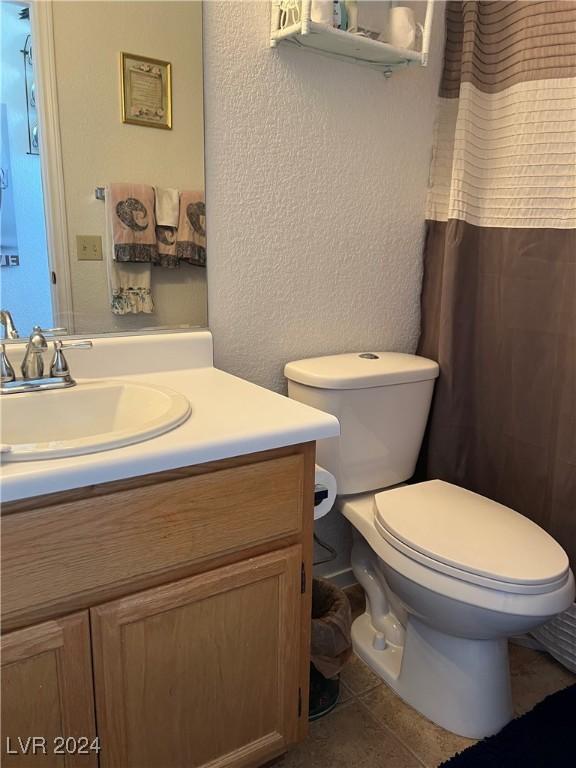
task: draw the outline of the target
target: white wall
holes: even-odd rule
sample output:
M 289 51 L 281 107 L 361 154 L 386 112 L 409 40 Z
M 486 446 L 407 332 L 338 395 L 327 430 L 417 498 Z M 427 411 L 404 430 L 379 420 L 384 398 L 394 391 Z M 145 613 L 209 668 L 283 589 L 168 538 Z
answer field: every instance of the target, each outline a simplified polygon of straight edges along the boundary
M 269 49 L 269 2 L 207 2 L 204 11 L 205 106 L 207 174 L 209 323 L 214 334 L 216 366 L 273 389 L 284 392 L 283 365 L 301 357 L 355 350 L 414 350 L 418 335 L 425 197 L 438 81 L 442 59 L 442 5 L 438 3 L 430 68 L 398 72 L 388 81 L 377 71 L 284 46 Z M 346 566 L 348 535 L 340 519 L 329 515 L 318 530 L 344 552 L 332 570 Z
M 204 181 L 202 79 L 202 5 L 197 2 L 145 2 L 106 0 L 98 2 L 53 2 L 56 67 L 76 332 L 119 331 L 151 326 L 206 325 L 206 276 L 203 268 L 184 266 L 177 270 L 153 268 L 152 275 L 156 312 L 152 315 L 115 316 L 110 312 L 105 264 L 97 261 L 78 261 L 76 255 L 76 234 L 105 235 L 104 203 L 94 199 L 94 188 L 115 181 L 125 181 L 186 189 L 202 189 Z M 171 61 L 173 69 L 173 127 L 172 131 L 122 124 L 120 112 L 119 57 L 121 51 Z
M 300 357 L 360 349 L 414 350 L 418 334 L 425 196 L 437 89 L 442 56 L 442 13 L 437 13 L 430 68 L 398 72 L 388 81 L 379 73 L 351 63 L 337 61 L 306 51 L 280 46 L 275 51 L 268 48 L 270 7 L 268 2 L 207 2 L 204 15 L 205 101 L 209 259 L 209 322 L 215 338 L 217 365 L 265 386 L 284 392 L 283 363 Z

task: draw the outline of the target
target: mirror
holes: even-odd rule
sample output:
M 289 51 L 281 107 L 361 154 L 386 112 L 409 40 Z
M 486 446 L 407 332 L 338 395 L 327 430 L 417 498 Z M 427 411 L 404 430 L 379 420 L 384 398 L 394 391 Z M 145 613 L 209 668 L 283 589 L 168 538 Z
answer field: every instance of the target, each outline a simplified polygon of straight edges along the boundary
M 96 0 L 92 2 L 61 0 L 57 2 L 1 0 L 2 70 L 1 98 L 0 295 L 2 308 L 10 311 L 22 338 L 28 335 L 33 324 L 49 327 L 64 326 L 76 336 L 207 326 L 206 244 L 205 235 L 202 42 L 202 3 L 194 0 Z

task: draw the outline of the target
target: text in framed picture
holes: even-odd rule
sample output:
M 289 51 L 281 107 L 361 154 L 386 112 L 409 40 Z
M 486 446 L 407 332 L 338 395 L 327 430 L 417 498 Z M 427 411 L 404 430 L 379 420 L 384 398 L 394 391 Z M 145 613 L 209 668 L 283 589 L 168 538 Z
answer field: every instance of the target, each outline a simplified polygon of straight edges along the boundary
M 122 52 L 121 57 L 121 84 L 122 106 L 122 122 L 131 124 L 168 129 L 172 128 L 171 65 L 169 62 Z

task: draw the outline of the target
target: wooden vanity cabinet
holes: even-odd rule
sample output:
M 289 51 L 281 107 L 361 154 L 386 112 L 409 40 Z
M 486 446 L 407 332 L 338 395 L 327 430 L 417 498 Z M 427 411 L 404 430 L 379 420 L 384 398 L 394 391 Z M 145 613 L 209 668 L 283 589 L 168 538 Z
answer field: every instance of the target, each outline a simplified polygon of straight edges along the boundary
M 100 763 L 107 768 L 170 766 L 236 766 L 253 765 L 283 751 L 297 739 L 299 672 L 299 649 L 300 547 L 296 546 L 157 588 L 92 609 L 93 644 L 99 733 L 106 747 Z
M 258 766 L 278 756 L 307 733 L 307 717 L 314 468 L 314 444 L 306 444 L 154 476 L 85 489 L 42 499 L 35 505 L 17 501 L 3 513 L 3 630 L 9 630 L 2 638 L 2 755 L 7 765 L 101 766 L 105 768 L 234 768 Z M 99 736 L 99 755 L 37 756 L 33 759 L 6 754 L 6 739 L 36 735 L 52 740 L 59 735 Z M 61 544 L 67 538 L 82 549 L 80 559 Z M 92 531 L 92 539 L 81 544 L 81 531 Z M 19 588 L 13 581 L 21 574 Z
M 74 766 L 96 766 L 94 700 L 88 611 L 76 614 L 3 635 L 0 641 L 2 693 L 1 719 L 2 733 L 2 765 L 11 768 L 37 764 L 70 768 Z M 74 751 L 70 742 L 62 740 L 63 735 L 76 741 Z M 67 749 L 76 753 L 67 755 Z

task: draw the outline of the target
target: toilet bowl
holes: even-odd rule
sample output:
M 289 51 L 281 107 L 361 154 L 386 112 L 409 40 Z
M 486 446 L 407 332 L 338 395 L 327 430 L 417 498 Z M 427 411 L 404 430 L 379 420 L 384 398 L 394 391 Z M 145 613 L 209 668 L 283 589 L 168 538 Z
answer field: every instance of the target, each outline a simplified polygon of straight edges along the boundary
M 417 489 L 421 500 L 428 494 L 449 496 L 453 488 L 462 501 L 461 494 L 469 494 L 472 506 L 479 499 L 482 507 L 490 501 L 446 483 L 434 481 L 378 494 L 367 494 L 339 500 L 339 509 L 355 528 L 352 562 L 353 573 L 366 592 L 366 612 L 355 621 L 352 629 L 354 647 L 359 656 L 410 705 L 444 728 L 469 738 L 481 738 L 499 730 L 512 717 L 507 650 L 507 637 L 531 630 L 567 608 L 574 599 L 574 580 L 564 552 L 548 534 L 515 512 L 494 503 L 495 512 L 508 511 L 502 527 L 507 536 L 519 537 L 518 546 L 525 554 L 526 538 L 533 547 L 540 540 L 539 550 L 546 555 L 547 569 L 539 563 L 535 573 L 519 563 L 517 573 L 528 577 L 522 582 L 499 579 L 462 568 L 430 557 L 391 535 L 384 537 L 378 519 L 378 501 L 395 493 L 399 506 Z M 483 560 L 479 547 L 475 552 L 478 563 Z M 443 529 L 440 525 L 436 531 L 441 541 Z M 469 542 L 475 542 L 473 529 Z M 487 557 L 494 567 L 494 558 Z M 444 530 L 449 541 L 449 530 Z
M 438 480 L 403 486 L 404 481 L 412 476 L 422 440 L 438 366 L 435 362 L 412 355 L 381 352 L 337 355 L 288 363 L 285 369 L 290 397 L 336 415 L 340 420 L 341 436 L 317 443 L 317 461 L 337 478 L 338 492 L 336 507 L 353 525 L 352 570 L 366 593 L 366 612 L 352 624 L 354 650 L 400 697 L 437 724 L 464 737 L 481 738 L 499 730 L 512 716 L 507 649 L 507 638 L 533 629 L 570 607 L 576 590 L 565 552 L 545 531 L 515 511 L 472 492 Z

